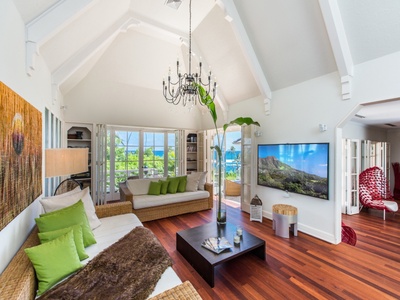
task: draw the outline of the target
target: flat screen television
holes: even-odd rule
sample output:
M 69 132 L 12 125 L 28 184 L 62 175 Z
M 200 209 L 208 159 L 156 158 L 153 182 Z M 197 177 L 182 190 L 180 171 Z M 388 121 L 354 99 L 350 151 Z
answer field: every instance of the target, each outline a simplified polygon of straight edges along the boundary
M 258 144 L 258 169 L 257 184 L 263 186 L 280 189 L 290 192 L 328 200 L 329 184 L 328 176 L 329 172 L 329 143 L 298 143 L 294 144 Z

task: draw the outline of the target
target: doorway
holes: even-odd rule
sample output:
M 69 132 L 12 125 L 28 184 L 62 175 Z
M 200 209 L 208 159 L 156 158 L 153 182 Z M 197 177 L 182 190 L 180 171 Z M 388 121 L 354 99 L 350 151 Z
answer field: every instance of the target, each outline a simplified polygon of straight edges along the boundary
M 241 201 L 241 185 L 242 161 L 241 136 L 242 134 L 240 126 L 231 126 L 226 132 L 224 140 L 222 142 L 222 130 L 218 131 L 218 134 L 221 141 L 223 156 L 223 165 L 225 170 L 224 175 L 223 185 L 224 197 L 227 201 L 229 205 L 236 207 L 240 207 Z M 217 185 L 218 181 L 217 158 L 215 151 L 211 150 L 211 178 L 214 185 L 214 192 L 217 193 L 219 187 Z M 218 137 L 214 130 L 211 135 L 212 145 L 218 145 Z

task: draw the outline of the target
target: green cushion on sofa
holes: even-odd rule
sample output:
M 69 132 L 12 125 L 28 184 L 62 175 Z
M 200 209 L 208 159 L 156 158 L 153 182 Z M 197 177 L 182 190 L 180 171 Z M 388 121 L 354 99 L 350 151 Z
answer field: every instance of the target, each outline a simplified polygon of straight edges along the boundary
M 167 190 L 167 192 L 171 194 L 175 194 L 177 191 L 179 184 L 179 178 L 177 177 L 168 177 L 167 179 L 169 182 Z
M 35 219 L 37 225 L 40 232 L 54 231 L 55 230 L 61 229 L 75 225 L 82 224 L 83 239 L 85 247 L 96 243 L 95 238 L 89 224 L 88 219 L 84 207 L 83 203 L 80 199 L 78 202 L 72 205 L 65 208 L 48 213 L 40 215 L 40 218 Z
M 179 184 L 177 190 L 177 192 L 181 193 L 186 191 L 187 180 L 187 176 L 185 176 L 187 175 L 178 177 L 179 179 Z
M 24 249 L 25 253 L 27 254 L 33 265 L 38 279 L 38 294 L 39 296 L 59 281 L 70 274 L 78 270 L 82 267 L 82 266 L 75 246 L 72 229 L 69 232 L 47 243 L 30 248 Z
M 169 181 L 165 180 L 166 181 L 161 180 L 158 182 L 161 182 L 161 187 L 160 194 L 164 194 L 163 195 L 167 194 L 168 189 Z
M 151 181 L 149 186 L 148 195 L 160 195 L 162 184 L 160 181 Z
M 80 260 L 83 260 L 89 257 L 85 251 L 85 249 L 83 239 L 83 234 L 81 224 L 78 225 L 76 225 L 69 227 L 57 230 L 45 232 L 40 232 L 39 231 L 38 236 L 42 244 L 53 240 L 59 237 L 60 236 L 65 234 L 72 230 L 73 232 L 74 240 L 75 244 L 79 257 Z

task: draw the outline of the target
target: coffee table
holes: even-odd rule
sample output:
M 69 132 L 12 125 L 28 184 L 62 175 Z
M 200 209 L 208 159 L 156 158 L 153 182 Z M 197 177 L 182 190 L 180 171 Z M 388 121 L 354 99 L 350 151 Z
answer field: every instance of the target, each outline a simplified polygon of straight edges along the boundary
M 265 260 L 265 241 L 243 230 L 243 234 L 239 245 L 233 244 L 233 239 L 236 229 L 235 225 L 228 223 L 224 225 L 217 225 L 217 223 L 209 223 L 204 225 L 189 229 L 177 232 L 176 235 L 176 243 L 177 249 L 180 253 L 193 267 L 211 287 L 214 287 L 214 268 L 220 264 L 228 261 L 244 254 L 250 252 L 262 259 Z M 206 238 L 224 236 L 234 246 L 219 254 L 217 254 L 201 246 L 201 244 Z

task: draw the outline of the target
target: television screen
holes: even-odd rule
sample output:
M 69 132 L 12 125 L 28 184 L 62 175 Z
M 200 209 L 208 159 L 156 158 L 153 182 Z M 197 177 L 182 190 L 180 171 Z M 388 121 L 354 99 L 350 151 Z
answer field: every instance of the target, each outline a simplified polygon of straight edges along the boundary
M 300 143 L 296 144 L 262 144 L 258 145 L 258 169 L 257 184 L 260 185 L 284 190 L 290 192 L 296 193 L 328 200 L 328 181 L 329 143 Z

